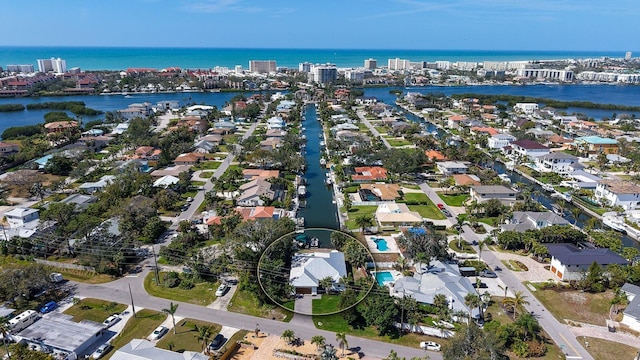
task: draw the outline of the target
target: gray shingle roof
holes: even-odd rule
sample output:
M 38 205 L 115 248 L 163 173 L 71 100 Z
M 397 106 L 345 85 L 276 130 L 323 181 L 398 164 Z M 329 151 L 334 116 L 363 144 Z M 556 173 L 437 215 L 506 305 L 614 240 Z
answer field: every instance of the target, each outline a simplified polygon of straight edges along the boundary
M 640 321 L 640 287 L 629 283 L 625 283 L 622 287 L 621 290 L 625 291 L 628 294 L 633 294 L 634 296 L 633 300 L 630 302 L 624 312 L 625 315 L 632 317 L 639 321 Z
M 628 261 L 614 252 L 608 249 L 580 249 L 572 244 L 563 243 L 559 244 L 546 244 L 549 254 L 557 259 L 564 265 L 590 265 L 595 261 L 597 264 L 602 265 L 616 264 L 627 265 Z

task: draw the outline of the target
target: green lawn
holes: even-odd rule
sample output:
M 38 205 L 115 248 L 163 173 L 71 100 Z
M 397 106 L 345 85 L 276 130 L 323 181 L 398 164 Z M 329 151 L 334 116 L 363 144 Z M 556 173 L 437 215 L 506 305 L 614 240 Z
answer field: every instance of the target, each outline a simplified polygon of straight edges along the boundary
M 485 217 L 481 218 L 478 218 L 478 222 L 480 222 L 489 225 L 493 227 L 497 227 L 499 224 L 499 218 L 497 217 Z
M 403 196 L 403 200 L 407 202 L 416 202 L 420 204 L 429 204 L 431 203 L 427 195 L 423 193 L 405 193 Z
M 439 196 L 443 201 L 443 202 L 449 206 L 454 206 L 459 207 L 463 206 L 463 203 L 471 196 L 467 193 L 463 194 L 451 195 L 447 195 L 442 192 L 436 192 Z
M 214 172 L 210 171 L 206 171 L 201 173 L 200 174 L 200 178 L 211 178 L 213 176 Z
M 397 147 L 411 145 L 413 144 L 409 141 L 402 139 L 387 139 L 387 142 L 393 147 Z
M 133 339 L 144 339 L 168 317 L 165 313 L 155 311 L 147 309 L 144 309 L 137 312 L 136 317 L 131 317 L 120 334 L 111 340 L 114 349 L 118 349 L 128 343 Z M 105 359 L 108 359 L 115 352 L 112 349 Z
M 73 316 L 72 320 L 76 322 L 83 320 L 89 320 L 101 323 L 109 316 L 115 313 L 120 313 L 127 309 L 127 305 L 97 299 L 87 298 L 81 300 L 65 311 L 63 313 Z
M 219 284 L 215 283 L 203 282 L 195 284 L 194 288 L 188 290 L 182 289 L 178 287 L 170 288 L 162 286 L 158 286 L 155 282 L 155 274 L 152 272 L 147 275 L 144 282 L 145 289 L 149 295 L 177 301 L 190 303 L 198 305 L 209 305 L 217 298 L 214 294 Z M 161 284 L 167 273 L 162 272 L 160 274 L 160 280 Z
M 209 326 L 211 329 L 211 335 L 209 341 L 221 331 L 222 326 L 214 323 L 210 323 L 198 320 L 190 319 L 184 319 L 176 324 L 176 335 L 172 329 L 157 343 L 157 347 L 181 353 L 185 351 L 203 352 L 203 346 L 202 342 L 198 340 L 198 334 L 197 327 Z
M 353 329 L 343 318 L 340 314 L 335 314 L 333 315 L 326 315 L 324 316 L 314 315 L 313 318 L 314 323 L 318 329 L 334 332 L 344 332 L 349 335 L 366 338 L 374 340 L 416 348 L 418 348 L 420 342 L 430 340 L 438 342 L 442 345 L 448 341 L 443 339 L 410 333 L 397 338 L 393 338 L 389 336 L 378 336 L 376 329 L 370 327 L 359 329 Z
M 340 297 L 336 295 L 328 295 L 324 294 L 321 298 L 316 298 L 312 300 L 312 314 L 330 314 L 339 311 L 338 304 Z
M 401 187 L 414 190 L 421 190 L 420 186 L 419 185 L 407 184 L 402 184 Z
M 374 214 L 377 210 L 377 206 L 352 206 L 348 213 L 348 220 L 346 221 L 346 225 L 348 229 L 356 229 L 360 228 L 356 225 L 355 220 L 358 217 L 362 215 L 369 215 L 373 221 Z
M 238 288 L 230 302 L 227 310 L 231 312 L 241 313 L 247 315 L 271 319 L 273 316 L 277 320 L 288 322 L 293 318 L 293 313 L 274 305 L 267 305 L 269 304 L 260 305 L 255 295 L 251 292 Z
M 206 161 L 200 163 L 195 166 L 194 167 L 195 170 L 213 170 L 218 169 L 222 162 L 216 161 Z
M 471 247 L 473 246 L 469 245 L 465 240 L 460 241 L 462 248 L 458 248 L 458 242 L 457 240 L 453 240 L 449 243 L 449 247 L 453 250 L 459 253 L 463 253 L 474 254 L 477 252 Z
M 435 205 L 431 204 L 432 205 L 408 205 L 408 207 L 411 211 L 415 211 L 419 213 L 422 217 L 437 220 L 443 220 L 447 218 Z

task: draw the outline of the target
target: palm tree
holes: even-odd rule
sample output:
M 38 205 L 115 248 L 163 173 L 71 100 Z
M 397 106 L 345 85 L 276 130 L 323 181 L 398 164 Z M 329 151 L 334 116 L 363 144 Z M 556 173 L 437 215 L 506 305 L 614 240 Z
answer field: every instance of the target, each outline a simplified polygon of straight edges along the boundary
M 167 309 L 162 309 L 162 313 L 163 312 L 170 315 L 172 319 L 173 325 L 173 329 L 175 335 L 176 333 L 176 327 L 174 314 L 175 314 L 179 305 L 180 304 L 175 304 L 172 302 L 170 302 L 170 307 Z
M 373 225 L 373 221 L 371 217 L 371 215 L 363 214 L 358 216 L 357 216 L 355 220 L 355 224 L 360 227 L 361 231 L 361 234 L 365 235 L 364 234 L 365 229 L 367 226 L 371 226 Z
M 571 213 L 573 217 L 574 221 L 574 226 L 576 226 L 576 224 L 581 213 L 582 213 L 582 209 L 576 206 L 572 208 L 571 209 Z
M 333 285 L 333 278 L 329 276 L 327 276 L 319 281 L 319 283 L 320 287 L 324 289 L 325 293 L 327 293 L 328 294 Z
M 6 354 L 8 359 L 11 359 L 8 346 L 7 343 L 7 337 L 9 330 L 8 326 L 7 324 L 9 319 L 6 317 L 0 317 L 0 333 L 2 336 L 2 338 L 5 349 Z
M 481 240 L 478 242 L 478 246 L 479 260 L 482 261 L 482 254 L 483 248 L 486 248 L 489 242 L 490 243 L 492 241 L 490 237 L 488 235 L 485 239 Z
M 527 341 L 531 334 L 531 338 L 535 340 L 537 336 L 537 334 L 540 329 L 539 323 L 535 317 L 529 313 L 522 313 L 515 322 L 515 325 L 517 325 L 522 333 L 523 341 Z
M 295 338 L 295 334 L 293 330 L 289 329 L 287 329 L 282 333 L 281 338 L 285 340 L 287 343 L 288 344 L 292 344 Z
M 472 316 L 472 309 L 477 307 L 479 310 L 482 303 L 482 302 L 480 298 L 477 294 L 472 293 L 468 293 L 465 297 L 465 304 L 469 309 L 469 317 L 471 320 Z
M 342 356 L 344 356 L 345 347 L 346 349 L 348 346 L 348 342 L 346 337 L 346 333 L 342 332 L 343 333 L 336 333 L 336 341 L 338 342 L 338 346 L 341 348 L 342 352 Z
M 507 306 L 512 308 L 513 312 L 513 317 L 515 320 L 517 313 L 517 309 L 522 306 L 524 305 L 528 305 L 530 303 L 526 300 L 527 296 L 522 293 L 522 291 L 518 291 L 513 298 L 504 298 L 502 302 L 504 306 Z
M 203 353 L 206 350 L 207 346 L 206 346 L 211 335 L 211 327 L 209 326 L 199 326 L 199 328 L 196 324 L 196 331 L 198 332 L 197 336 L 196 334 L 197 340 L 202 341 L 202 349 Z
M 316 345 L 318 350 L 321 350 L 324 346 L 326 342 L 326 338 L 320 335 L 316 335 L 311 338 L 311 343 Z

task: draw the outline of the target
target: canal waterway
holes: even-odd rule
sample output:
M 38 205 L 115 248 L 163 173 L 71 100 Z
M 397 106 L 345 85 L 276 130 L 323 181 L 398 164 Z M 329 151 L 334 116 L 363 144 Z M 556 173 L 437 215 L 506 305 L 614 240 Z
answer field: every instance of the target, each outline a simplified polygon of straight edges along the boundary
M 306 171 L 303 177 L 306 182 L 306 206 L 299 211 L 299 216 L 305 217 L 305 228 L 319 228 L 340 229 L 337 206 L 334 199 L 332 187 L 326 185 L 327 171 L 326 167 L 320 164 L 320 160 L 324 153 L 320 143 L 324 139 L 320 137 L 323 135 L 322 127 L 317 115 L 315 104 L 306 104 L 304 111 L 304 118 L 303 122 L 304 132 L 307 138 L 305 155 L 306 165 Z M 321 245 L 326 246 L 325 239 L 321 239 Z

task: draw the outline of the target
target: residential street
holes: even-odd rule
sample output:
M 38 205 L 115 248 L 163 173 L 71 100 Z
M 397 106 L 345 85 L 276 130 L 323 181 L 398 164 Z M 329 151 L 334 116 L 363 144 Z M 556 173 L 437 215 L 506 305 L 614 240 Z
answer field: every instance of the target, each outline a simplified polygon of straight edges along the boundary
M 261 331 L 279 336 L 287 329 L 293 330 L 296 335 L 308 341 L 315 335 L 321 335 L 325 337 L 328 343 L 335 343 L 335 333 L 316 329 L 311 322 L 307 321 L 302 322 L 288 323 L 219 310 L 215 310 L 202 306 L 173 301 L 179 305 L 176 315 L 185 318 L 193 318 L 239 329 L 254 330 L 257 323 L 259 324 Z M 128 288 L 130 284 L 136 309 L 142 307 L 158 311 L 168 307 L 171 300 L 163 299 L 150 296 L 144 290 L 143 280 L 150 270 L 145 269 L 135 277 L 125 277 L 107 284 L 95 285 L 75 283 L 77 292 L 73 295 L 107 300 L 125 304 L 131 304 L 131 299 Z M 395 350 L 399 356 L 408 358 L 426 355 L 425 350 L 401 346 L 350 336 L 347 341 L 351 349 L 357 348 L 368 357 L 383 358 L 388 356 L 391 349 Z M 428 352 L 431 359 L 436 360 L 443 359 L 439 353 Z

